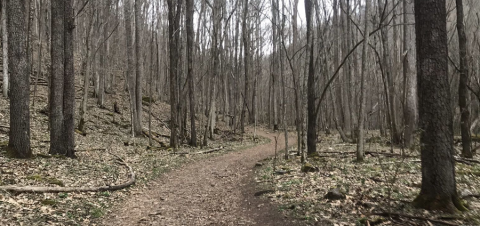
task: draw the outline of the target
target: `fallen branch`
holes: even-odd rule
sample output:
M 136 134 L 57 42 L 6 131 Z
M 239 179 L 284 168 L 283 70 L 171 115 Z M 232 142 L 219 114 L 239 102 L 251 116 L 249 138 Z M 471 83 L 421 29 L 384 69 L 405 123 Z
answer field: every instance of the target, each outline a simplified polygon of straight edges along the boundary
M 465 162 L 473 163 L 477 163 L 480 164 L 480 161 L 472 159 L 457 157 L 455 157 L 455 160 L 458 162 L 469 164 Z
M 224 148 L 222 147 L 218 147 L 220 148 L 216 148 L 208 150 L 195 152 L 174 152 L 170 154 L 173 154 L 181 155 L 192 154 L 206 154 L 222 150 Z
M 11 191 L 9 192 L 26 193 L 43 193 L 76 192 L 90 192 L 109 191 L 113 191 L 122 189 L 130 186 L 136 183 L 136 176 L 133 170 L 123 159 L 112 153 L 109 153 L 116 157 L 119 161 L 118 163 L 128 168 L 129 172 L 129 180 L 126 182 L 118 185 L 114 185 L 108 186 L 108 185 L 96 187 L 41 187 L 27 186 L 23 187 L 11 185 L 5 186 L 0 186 L 0 190 Z
M 453 226 L 458 226 L 458 224 L 444 221 L 432 219 L 424 217 L 410 215 L 398 213 L 382 212 L 374 212 L 376 213 L 372 213 L 369 215 L 374 215 L 386 217 L 398 217 L 396 218 L 402 217 L 407 218 L 420 220 L 427 221 L 435 223 Z
M 7 126 L 0 125 L 0 128 L 9 129 L 11 128 Z
M 83 149 L 75 150 L 75 152 L 82 152 L 97 151 L 105 151 L 108 149 L 104 148 L 93 148 L 91 149 Z
M 162 147 L 167 147 L 167 145 L 165 144 L 166 143 L 160 140 L 156 137 L 154 136 L 156 135 L 152 130 L 152 135 L 155 135 L 151 137 L 154 141 L 158 142 Z M 149 137 L 149 133 L 146 131 L 144 130 L 142 131 L 145 136 Z

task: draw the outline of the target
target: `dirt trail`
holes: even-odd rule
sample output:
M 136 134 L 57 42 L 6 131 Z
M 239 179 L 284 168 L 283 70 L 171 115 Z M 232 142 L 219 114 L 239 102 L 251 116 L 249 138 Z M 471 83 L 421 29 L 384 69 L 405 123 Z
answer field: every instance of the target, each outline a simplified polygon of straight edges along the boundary
M 271 204 L 253 195 L 256 191 L 253 179 L 253 168 L 255 163 L 273 155 L 275 146 L 274 136 L 278 136 L 278 151 L 285 147 L 283 134 L 258 131 L 259 135 L 270 138 L 272 142 L 241 151 L 229 153 L 224 155 L 197 162 L 177 170 L 167 173 L 149 185 L 149 188 L 135 194 L 115 209 L 103 219 L 102 225 L 189 225 L 296 225 L 291 219 L 287 219 Z M 295 139 L 289 137 L 289 143 L 293 143 Z

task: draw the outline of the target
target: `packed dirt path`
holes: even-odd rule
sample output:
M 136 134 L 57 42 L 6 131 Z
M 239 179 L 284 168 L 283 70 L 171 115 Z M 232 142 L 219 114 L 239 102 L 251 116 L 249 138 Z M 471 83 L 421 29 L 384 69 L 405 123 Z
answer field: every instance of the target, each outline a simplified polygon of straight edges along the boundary
M 102 225 L 189 225 L 273 225 L 278 226 L 299 224 L 292 219 L 284 217 L 277 208 L 265 200 L 253 195 L 257 191 L 253 177 L 253 171 L 255 163 L 269 157 L 273 156 L 275 151 L 275 136 L 279 137 L 277 151 L 285 148 L 284 133 L 271 133 L 258 130 L 258 135 L 271 139 L 269 143 L 244 150 L 229 153 L 219 156 L 196 162 L 165 174 L 155 181 L 149 184 L 148 188 L 131 196 L 103 219 Z M 292 136 L 289 140 L 289 146 L 296 141 Z

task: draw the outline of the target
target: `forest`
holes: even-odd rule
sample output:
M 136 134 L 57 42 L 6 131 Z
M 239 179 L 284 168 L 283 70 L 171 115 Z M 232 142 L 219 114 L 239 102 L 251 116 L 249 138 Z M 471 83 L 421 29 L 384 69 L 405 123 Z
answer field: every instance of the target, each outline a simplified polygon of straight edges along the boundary
M 480 224 L 480 40 L 480 5 L 474 0 L 100 0 L 0 0 L 0 225 L 406 225 L 476 225 Z

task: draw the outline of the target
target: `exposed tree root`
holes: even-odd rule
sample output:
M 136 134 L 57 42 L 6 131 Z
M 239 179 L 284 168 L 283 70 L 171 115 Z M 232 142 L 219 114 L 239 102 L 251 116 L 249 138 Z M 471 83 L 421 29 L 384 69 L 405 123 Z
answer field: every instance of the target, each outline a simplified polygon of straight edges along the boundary
M 129 179 L 127 182 L 117 185 L 93 187 L 43 187 L 27 186 L 23 187 L 11 185 L 5 186 L 0 186 L 0 190 L 2 190 L 19 193 L 48 193 L 71 192 L 90 192 L 109 191 L 113 191 L 122 189 L 130 186 L 136 183 L 136 176 L 133 170 L 123 159 L 118 156 L 111 153 L 113 155 L 119 160 L 118 163 L 128 168 L 129 172 Z
M 428 218 L 419 216 L 415 216 L 411 215 L 398 213 L 384 212 L 375 212 L 370 214 L 370 215 L 374 215 L 386 217 L 393 217 L 398 218 L 400 217 L 414 219 L 436 223 L 441 224 L 453 226 L 458 226 L 458 224 L 450 222 L 433 219 Z

